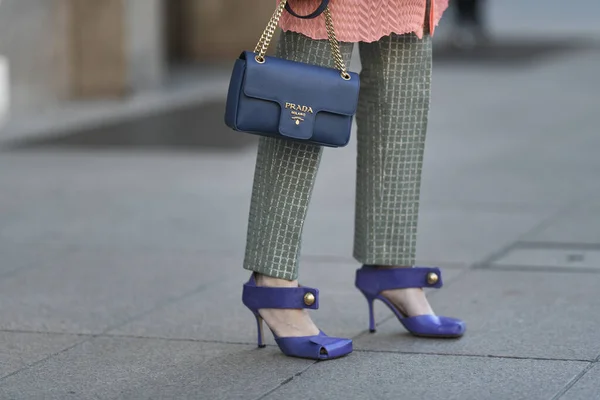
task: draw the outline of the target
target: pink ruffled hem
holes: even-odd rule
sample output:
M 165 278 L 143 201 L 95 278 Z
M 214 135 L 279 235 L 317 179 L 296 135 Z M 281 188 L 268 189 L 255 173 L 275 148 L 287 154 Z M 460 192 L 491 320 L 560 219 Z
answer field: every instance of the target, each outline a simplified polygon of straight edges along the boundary
M 330 7 L 334 20 L 338 40 L 342 42 L 373 42 L 392 34 L 400 35 L 414 33 L 419 39 L 424 37 L 424 25 L 427 20 L 431 26 L 431 36 L 435 33 L 435 29 L 448 6 L 448 0 L 336 0 L 331 0 Z M 316 40 L 324 40 L 328 38 L 323 16 L 310 20 L 296 18 L 284 12 L 280 21 L 280 27 L 285 31 L 296 32 Z M 293 6 L 296 12 L 306 15 L 313 11 L 320 2 L 319 0 L 288 0 Z M 426 13 L 428 1 L 431 5 L 430 13 Z
M 395 29 L 383 31 L 380 31 L 376 34 L 364 36 L 365 35 L 350 35 L 348 34 L 344 35 L 336 34 L 338 41 L 349 43 L 356 43 L 361 42 L 370 43 L 378 41 L 383 37 L 389 36 L 393 34 L 400 35 L 413 33 L 420 39 L 422 39 L 424 35 L 424 30 L 422 25 L 417 27 L 408 27 L 403 30 Z M 284 32 L 293 32 L 301 34 L 315 40 L 328 40 L 328 35 L 321 35 L 315 32 L 308 32 L 295 28 L 282 29 Z

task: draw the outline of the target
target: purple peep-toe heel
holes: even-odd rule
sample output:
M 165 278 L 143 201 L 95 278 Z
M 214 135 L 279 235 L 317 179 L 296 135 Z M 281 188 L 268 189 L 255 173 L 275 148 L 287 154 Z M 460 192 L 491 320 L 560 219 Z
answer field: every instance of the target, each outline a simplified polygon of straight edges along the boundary
M 259 313 L 259 309 L 319 309 L 319 293 L 317 289 L 307 287 L 287 288 L 278 288 L 257 286 L 253 274 L 248 282 L 244 285 L 242 299 L 244 305 L 249 308 L 256 318 L 258 331 L 258 347 L 265 347 L 264 341 L 263 320 Z M 341 338 L 330 337 L 321 331 L 318 335 L 299 337 L 279 337 L 272 331 L 276 342 L 283 353 L 288 356 L 320 360 L 332 359 L 346 355 L 352 352 L 352 340 Z
M 413 335 L 423 337 L 446 338 L 454 338 L 461 337 L 466 330 L 465 323 L 458 319 L 448 317 L 432 315 L 422 315 L 411 317 L 407 315 L 386 298 L 381 295 L 382 291 L 386 290 L 412 288 L 442 288 L 442 282 L 441 271 L 437 268 L 430 268 L 420 267 L 384 269 L 366 265 L 357 270 L 355 285 L 363 294 L 366 298 L 369 306 L 369 328 L 371 332 L 375 332 L 375 325 L 373 305 L 375 299 L 380 300 L 389 307 L 399 320 L 402 325 Z

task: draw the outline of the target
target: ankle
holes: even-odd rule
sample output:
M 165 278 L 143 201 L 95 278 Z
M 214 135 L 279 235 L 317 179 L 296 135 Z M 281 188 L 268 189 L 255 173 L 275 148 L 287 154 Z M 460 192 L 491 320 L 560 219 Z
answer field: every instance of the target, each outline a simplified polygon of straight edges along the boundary
M 281 279 L 261 274 L 257 273 L 256 272 L 255 279 L 258 286 L 273 287 L 298 287 L 298 281 L 296 280 L 291 281 L 289 280 Z

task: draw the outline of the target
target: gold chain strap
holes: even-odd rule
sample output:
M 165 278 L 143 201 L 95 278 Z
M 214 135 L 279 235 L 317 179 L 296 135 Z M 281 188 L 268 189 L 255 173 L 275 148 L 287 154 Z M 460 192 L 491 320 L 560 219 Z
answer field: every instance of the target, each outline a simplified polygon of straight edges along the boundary
M 344 61 L 342 57 L 340 49 L 338 40 L 337 40 L 330 11 L 327 7 L 324 12 L 326 22 L 326 26 L 331 48 L 332 53 L 337 69 L 341 70 L 341 75 L 344 79 L 349 80 L 351 76 L 347 73 Z
M 280 4 L 273 14 L 268 24 L 260 38 L 255 48 L 254 52 L 256 53 L 255 60 L 261 64 L 265 62 L 265 55 L 272 39 L 276 31 L 282 14 L 285 9 L 285 6 L 288 0 L 281 0 Z M 341 54 L 339 43 L 336 37 L 333 22 L 329 8 L 328 6 L 324 11 L 325 21 L 333 59 L 337 69 L 341 70 L 341 77 L 346 80 L 350 80 L 350 76 L 346 69 L 344 61 Z

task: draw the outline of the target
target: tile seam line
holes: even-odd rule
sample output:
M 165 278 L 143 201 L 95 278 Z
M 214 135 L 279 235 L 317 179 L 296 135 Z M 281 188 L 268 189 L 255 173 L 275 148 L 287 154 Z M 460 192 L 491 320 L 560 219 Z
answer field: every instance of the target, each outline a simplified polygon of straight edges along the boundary
M 452 353 L 435 353 L 404 351 L 370 350 L 372 349 L 355 349 L 354 352 L 371 353 L 396 354 L 411 355 L 437 356 L 452 357 L 477 358 L 520 360 L 547 361 L 572 362 L 580 362 L 589 363 L 593 365 L 597 364 L 597 361 L 586 359 L 569 359 L 561 358 L 539 357 L 514 356 L 488 355 Z
M 597 363 L 598 357 L 595 362 L 591 362 L 581 371 L 574 377 L 557 393 L 550 400 L 558 400 L 563 397 L 566 393 L 582 379 Z
M 255 342 L 222 341 L 209 339 L 183 338 L 172 338 L 157 336 L 143 336 L 137 335 L 119 334 L 117 333 L 115 334 L 106 333 L 97 335 L 97 337 L 106 338 L 121 338 L 126 339 L 149 340 L 165 341 L 198 343 L 215 344 L 235 345 L 244 346 L 250 346 L 258 348 Z M 277 347 L 271 344 L 267 344 L 267 346 L 272 347 Z
M 38 335 L 61 336 L 75 336 L 86 337 L 100 335 L 95 333 L 80 333 L 68 332 L 48 331 L 44 331 L 21 329 L 6 329 L 0 328 L 0 333 L 24 334 Z
M 307 371 L 312 367 L 318 363 L 318 361 L 315 361 L 310 364 L 305 368 L 302 370 L 283 380 L 276 386 L 268 391 L 260 395 L 253 400 L 259 400 L 263 399 L 279 390 L 281 388 L 285 385 L 293 381 L 296 377 L 300 377 L 301 375 Z
M 555 267 L 539 266 L 528 264 L 518 265 L 500 264 L 496 264 L 485 267 L 474 267 L 470 270 L 477 271 L 475 270 L 484 271 L 503 272 L 507 273 L 514 272 L 540 273 L 549 274 L 557 274 L 589 275 L 600 274 L 600 268 L 596 267 Z
M 57 352 L 55 352 L 37 361 L 30 364 L 24 366 L 6 375 L 0 377 L 0 382 L 5 380 L 24 371 L 34 367 L 41 364 L 54 357 L 71 350 L 76 347 L 91 340 L 93 338 L 86 338 L 86 339 L 78 342 L 68 347 Z
M 201 292 L 208 288 L 215 286 L 219 286 L 220 283 L 225 282 L 220 278 L 212 280 L 211 282 L 202 284 L 193 289 L 176 296 L 170 297 L 158 303 L 149 309 L 141 312 L 123 320 L 113 325 L 109 326 L 97 335 L 104 335 L 110 332 L 121 328 L 144 317 L 164 308 L 177 303 Z
M 148 340 L 167 341 L 182 342 L 205 343 L 240 345 L 245 345 L 256 346 L 255 342 L 245 342 L 223 341 L 207 339 L 185 338 L 172 338 L 160 336 L 149 336 L 125 334 L 121 334 L 117 333 L 113 334 L 109 333 L 79 333 L 67 332 L 45 331 L 15 330 L 7 329 L 0 329 L 0 333 L 26 334 L 37 335 L 62 336 L 75 336 L 92 339 L 99 338 L 116 338 L 133 339 Z M 275 345 L 267 345 L 271 347 Z
M 519 247 L 524 250 L 538 250 L 536 249 L 546 250 L 546 249 L 563 251 L 566 250 L 572 250 L 593 251 L 600 250 L 600 243 L 596 242 L 575 242 L 553 241 L 533 241 L 530 240 L 526 241 L 519 241 Z

